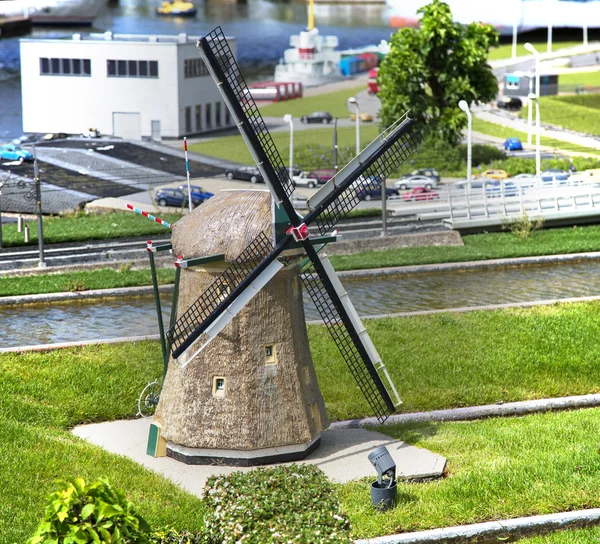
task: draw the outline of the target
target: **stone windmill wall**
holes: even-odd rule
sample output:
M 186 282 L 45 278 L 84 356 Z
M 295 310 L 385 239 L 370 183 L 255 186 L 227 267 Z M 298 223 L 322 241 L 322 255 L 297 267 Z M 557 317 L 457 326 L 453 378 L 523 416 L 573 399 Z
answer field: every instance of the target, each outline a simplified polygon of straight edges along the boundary
M 189 463 L 223 462 L 233 464 L 255 464 L 304 457 L 318 445 L 321 431 L 329 425 L 310 352 L 306 330 L 298 257 L 269 282 L 213 341 L 185 367 L 171 359 L 154 421 L 161 429 L 162 437 L 167 440 L 167 454 Z M 271 197 L 267 191 L 222 191 L 174 225 L 172 238 L 173 252 L 185 259 L 223 253 L 224 261 L 182 270 L 178 303 L 178 318 L 261 231 L 272 239 Z M 195 353 L 194 343 L 187 354 Z

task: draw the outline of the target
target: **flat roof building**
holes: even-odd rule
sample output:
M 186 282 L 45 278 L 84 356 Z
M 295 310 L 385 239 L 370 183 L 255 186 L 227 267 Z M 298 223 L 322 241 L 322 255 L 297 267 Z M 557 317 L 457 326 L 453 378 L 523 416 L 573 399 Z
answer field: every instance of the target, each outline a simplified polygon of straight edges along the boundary
M 24 132 L 45 132 L 85 133 L 92 127 L 105 134 L 131 139 L 151 138 L 157 140 L 164 138 L 177 138 L 230 127 L 234 124 L 229 113 L 197 50 L 196 43 L 199 38 L 180 34 L 176 36 L 121 35 L 108 32 L 101 34 L 75 34 L 69 39 L 20 39 L 23 128 Z M 236 55 L 235 40 L 228 38 L 232 50 Z

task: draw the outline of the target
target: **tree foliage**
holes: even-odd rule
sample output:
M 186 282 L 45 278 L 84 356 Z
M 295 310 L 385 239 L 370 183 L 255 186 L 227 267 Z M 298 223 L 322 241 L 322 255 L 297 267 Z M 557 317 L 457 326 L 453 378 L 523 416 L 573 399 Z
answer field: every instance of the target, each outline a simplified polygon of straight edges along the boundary
M 469 102 L 487 102 L 494 99 L 498 91 L 497 81 L 487 61 L 488 49 L 498 45 L 498 33 L 492 26 L 479 23 L 464 25 L 453 22 L 450 7 L 441 0 L 435 0 L 430 4 L 419 9 L 417 13 L 422 13 L 421 26 L 417 28 L 402 28 L 390 38 L 390 52 L 382 63 L 379 73 L 379 96 L 382 102 L 381 117 L 387 127 L 408 110 L 425 134 L 439 138 L 453 145 L 460 141 L 462 129 L 467 125 L 466 115 L 457 107 L 458 102 L 463 99 Z

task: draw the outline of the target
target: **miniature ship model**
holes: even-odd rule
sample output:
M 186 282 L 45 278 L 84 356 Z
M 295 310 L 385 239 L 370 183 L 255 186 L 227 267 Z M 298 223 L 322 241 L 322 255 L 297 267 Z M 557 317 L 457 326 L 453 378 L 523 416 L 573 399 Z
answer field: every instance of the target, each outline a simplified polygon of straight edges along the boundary
M 171 455 L 189 463 L 218 462 L 236 464 L 256 464 L 306 456 L 319 442 L 321 432 L 328 424 L 312 366 L 304 323 L 298 327 L 298 314 L 304 320 L 299 285 L 300 277 L 373 413 L 382 422 L 401 404 L 396 390 L 382 361 L 326 256 L 318 253 L 335 224 L 358 204 L 360 191 L 378 188 L 386 177 L 397 170 L 422 141 L 411 119 L 406 115 L 381 134 L 309 200 L 309 213 L 302 219 L 295 211 L 290 200 L 294 186 L 243 78 L 222 31 L 218 28 L 198 41 L 200 52 L 260 170 L 273 200 L 274 237 L 267 234 L 267 228 L 247 227 L 248 215 L 264 215 L 265 199 L 256 197 L 243 214 L 239 208 L 223 209 L 221 213 L 240 218 L 241 226 L 234 221 L 226 228 L 250 242 L 220 261 L 231 263 L 222 270 L 205 271 L 199 280 L 181 283 L 181 291 L 190 294 L 204 288 L 203 294 L 191 304 L 179 301 L 177 318 L 167 334 L 171 360 L 155 418 Z M 242 339 L 255 326 L 262 330 L 261 319 L 279 329 L 277 334 L 295 338 L 292 349 L 283 349 L 271 373 L 285 368 L 282 390 L 273 390 L 278 380 L 269 380 L 263 367 L 239 370 L 246 379 L 235 380 L 240 355 L 221 352 L 221 361 L 214 361 L 211 343 L 225 339 L 238 349 L 259 353 L 253 364 L 265 364 L 265 359 L 276 356 L 268 338 L 260 333 L 255 345 Z M 206 233 L 195 229 L 206 227 L 208 236 L 221 237 L 207 226 L 214 221 L 194 224 L 194 214 L 200 215 L 205 204 L 181 222 L 181 229 L 188 229 L 188 243 L 179 244 L 174 228 L 173 248 L 184 252 L 179 261 L 207 259 L 211 256 L 197 254 L 199 247 L 193 240 L 202 238 Z M 204 408 L 193 412 L 202 416 L 200 420 L 190 421 L 190 412 L 178 413 L 169 407 L 181 394 L 181 388 L 188 388 L 189 401 Z M 219 415 L 218 396 L 234 402 L 221 404 L 223 410 L 236 404 L 229 418 Z M 276 291 L 290 293 L 290 302 L 279 309 L 268 306 L 282 303 Z M 203 380 L 203 385 L 190 387 L 185 374 L 190 367 L 195 378 Z M 286 420 L 298 429 L 297 434 L 278 431 L 278 425 L 286 426 Z M 292 396 L 298 404 L 286 414 L 287 403 L 279 400 Z M 309 228 L 315 226 L 322 238 L 311 238 Z M 172 428 L 183 425 L 186 429 L 175 437 Z M 230 196 L 221 200 L 221 205 L 236 198 Z M 304 414 L 304 421 L 297 425 L 298 414 Z M 215 196 L 208 205 L 219 206 Z M 277 311 L 276 326 L 271 314 Z M 261 420 L 256 420 L 256 410 L 260 411 Z M 300 269 L 299 255 L 305 256 Z

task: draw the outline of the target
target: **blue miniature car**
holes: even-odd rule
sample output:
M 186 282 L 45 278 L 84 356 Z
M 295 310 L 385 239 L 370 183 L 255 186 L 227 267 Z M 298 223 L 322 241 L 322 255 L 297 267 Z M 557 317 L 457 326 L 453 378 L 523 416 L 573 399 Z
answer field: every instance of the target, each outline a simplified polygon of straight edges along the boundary
M 33 155 L 31 152 L 27 151 L 16 145 L 10 144 L 6 144 L 0 147 L 0 159 L 5 160 L 13 160 L 17 161 L 26 160 L 33 160 Z
M 157 190 L 155 197 L 155 202 L 160 206 L 167 206 L 178 207 L 187 206 L 188 201 L 187 196 L 187 185 L 181 185 L 177 188 L 161 188 Z M 199 205 L 209 198 L 215 195 L 212 193 L 204 191 L 200 186 L 191 185 L 192 204 L 194 207 Z
M 505 150 L 507 151 L 522 150 L 523 148 L 521 140 L 518 138 L 508 138 L 504 143 L 503 145 Z

